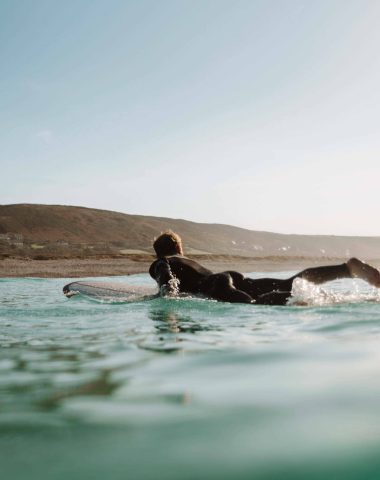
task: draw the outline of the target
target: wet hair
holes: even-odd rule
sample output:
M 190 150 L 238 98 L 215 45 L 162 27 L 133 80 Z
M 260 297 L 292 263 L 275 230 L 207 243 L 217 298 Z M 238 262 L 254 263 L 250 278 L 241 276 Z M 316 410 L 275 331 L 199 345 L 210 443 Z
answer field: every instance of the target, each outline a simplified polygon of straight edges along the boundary
M 174 255 L 178 254 L 183 255 L 182 242 L 180 236 L 170 230 L 168 230 L 160 235 L 158 238 L 156 238 L 153 244 L 154 249 L 158 258 L 166 256 Z

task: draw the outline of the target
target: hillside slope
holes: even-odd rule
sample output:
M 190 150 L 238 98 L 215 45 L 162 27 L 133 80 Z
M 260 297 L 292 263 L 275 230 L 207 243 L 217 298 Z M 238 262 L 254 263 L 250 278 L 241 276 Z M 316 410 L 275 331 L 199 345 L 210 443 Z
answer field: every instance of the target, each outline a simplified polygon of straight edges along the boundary
M 293 256 L 334 257 L 359 256 L 365 258 L 380 258 L 380 237 L 352 237 L 330 236 L 290 235 L 248 230 L 222 224 L 203 224 L 183 220 L 148 216 L 132 215 L 109 211 L 81 207 L 52 205 L 17 204 L 0 206 L 0 240 L 3 245 L 15 243 L 20 248 L 36 244 L 40 249 L 47 245 L 65 245 L 67 249 L 72 245 L 92 246 L 105 245 L 112 248 L 141 251 L 152 253 L 152 241 L 161 232 L 171 228 L 183 237 L 185 249 L 189 252 L 196 253 L 250 256 Z

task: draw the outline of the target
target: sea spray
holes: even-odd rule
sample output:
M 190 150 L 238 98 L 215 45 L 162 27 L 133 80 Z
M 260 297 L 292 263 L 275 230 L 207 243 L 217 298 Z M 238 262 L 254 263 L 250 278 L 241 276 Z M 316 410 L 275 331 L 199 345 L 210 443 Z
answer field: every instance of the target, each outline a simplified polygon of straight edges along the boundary
M 162 296 L 177 297 L 179 296 L 180 290 L 180 280 L 174 275 L 172 271 L 169 262 L 168 264 L 169 270 L 169 274 L 170 278 L 167 284 L 162 285 L 160 288 L 160 293 Z
M 339 280 L 332 283 L 336 286 L 341 286 L 341 289 L 330 289 L 316 285 L 301 278 L 296 278 L 293 283 L 292 294 L 288 301 L 288 305 L 305 306 L 318 306 L 338 304 L 349 303 L 374 302 L 380 302 L 380 290 L 369 286 L 365 282 L 358 280 L 351 281 L 347 280 L 343 282 Z M 351 283 L 351 288 L 348 290 L 342 290 L 343 283 L 347 289 L 347 283 Z

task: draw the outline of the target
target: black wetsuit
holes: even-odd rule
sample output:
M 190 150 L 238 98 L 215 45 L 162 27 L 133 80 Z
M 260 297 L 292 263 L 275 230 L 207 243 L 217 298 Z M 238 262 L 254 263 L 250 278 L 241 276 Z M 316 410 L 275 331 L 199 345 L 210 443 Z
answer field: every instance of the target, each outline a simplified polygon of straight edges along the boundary
M 291 293 L 292 285 L 295 276 L 285 280 L 268 278 L 258 279 L 245 278 L 241 273 L 233 271 L 228 271 L 214 274 L 211 270 L 205 268 L 195 261 L 179 255 L 161 258 L 152 263 L 149 270 L 151 277 L 155 279 L 160 287 L 170 285 L 169 281 L 174 277 L 179 280 L 179 291 L 196 294 L 202 294 L 206 296 L 220 301 L 244 303 L 251 303 L 273 305 L 285 305 Z

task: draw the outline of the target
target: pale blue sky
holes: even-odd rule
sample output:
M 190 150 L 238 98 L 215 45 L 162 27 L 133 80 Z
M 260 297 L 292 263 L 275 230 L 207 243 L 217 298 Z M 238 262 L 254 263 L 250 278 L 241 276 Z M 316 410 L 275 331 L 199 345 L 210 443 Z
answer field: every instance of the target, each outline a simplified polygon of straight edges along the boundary
M 80 205 L 131 213 L 182 218 L 201 222 L 226 223 L 253 229 L 292 233 L 380 235 L 378 217 L 380 165 L 380 4 L 378 0 L 262 0 L 159 0 L 70 0 L 0 0 L 0 150 L 1 186 L 0 203 L 42 203 Z

